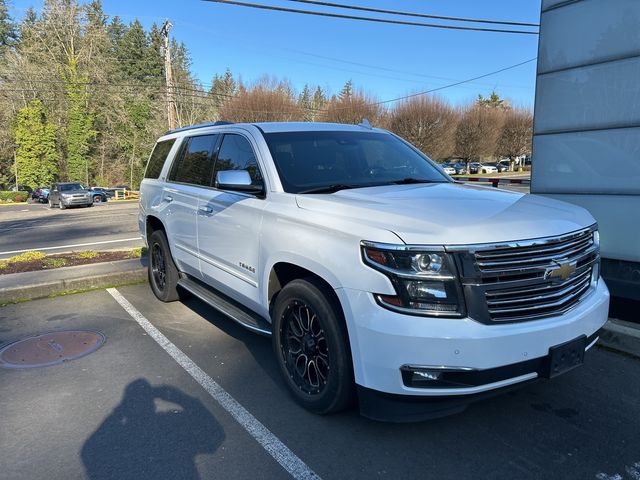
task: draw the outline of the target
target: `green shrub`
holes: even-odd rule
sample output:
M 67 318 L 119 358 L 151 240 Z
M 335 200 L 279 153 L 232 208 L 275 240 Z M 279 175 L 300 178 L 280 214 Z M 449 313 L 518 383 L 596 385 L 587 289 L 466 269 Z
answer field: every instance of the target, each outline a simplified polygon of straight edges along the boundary
M 98 256 L 98 252 L 91 250 L 87 250 L 85 251 L 79 252 L 75 254 L 76 258 L 83 259 L 92 259 Z
M 64 267 L 67 263 L 67 261 L 63 258 L 46 258 L 43 262 L 43 267 L 46 268 L 57 268 Z
M 37 260 L 42 260 L 47 256 L 43 252 L 37 251 L 28 251 L 21 254 L 12 257 L 7 260 L 8 263 L 19 263 L 32 261 Z
M 147 254 L 147 247 L 139 247 L 131 250 L 128 255 L 129 258 L 138 258 L 145 257 Z
M 29 194 L 28 192 L 24 191 L 15 192 L 11 191 L 0 191 L 0 202 L 23 202 L 28 198 Z

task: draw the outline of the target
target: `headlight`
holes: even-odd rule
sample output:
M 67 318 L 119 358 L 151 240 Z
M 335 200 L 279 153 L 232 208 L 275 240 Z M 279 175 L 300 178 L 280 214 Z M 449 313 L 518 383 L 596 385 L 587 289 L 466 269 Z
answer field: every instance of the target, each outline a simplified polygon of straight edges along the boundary
M 387 308 L 405 313 L 420 315 L 457 317 L 464 315 L 464 305 L 462 293 L 453 258 L 443 251 L 433 250 L 416 250 L 405 246 L 379 244 L 363 241 L 361 247 L 363 261 L 369 266 L 386 274 L 394 285 L 397 295 L 388 295 L 374 294 L 378 303 Z
M 71 194 L 63 193 L 61 195 L 62 198 L 70 198 L 71 196 Z

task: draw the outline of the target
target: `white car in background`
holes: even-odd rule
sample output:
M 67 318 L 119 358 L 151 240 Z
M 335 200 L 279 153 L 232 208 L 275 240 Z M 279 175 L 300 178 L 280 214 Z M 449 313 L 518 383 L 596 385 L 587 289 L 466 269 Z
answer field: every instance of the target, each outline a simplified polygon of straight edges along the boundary
M 454 175 L 457 173 L 455 168 L 449 164 L 442 164 L 441 166 L 444 172 L 449 175 Z

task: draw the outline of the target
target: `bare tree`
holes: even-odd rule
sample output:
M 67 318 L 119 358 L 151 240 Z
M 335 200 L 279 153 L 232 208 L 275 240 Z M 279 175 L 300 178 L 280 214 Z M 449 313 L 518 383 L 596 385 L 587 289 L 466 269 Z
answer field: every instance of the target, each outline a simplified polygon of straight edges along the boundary
M 438 97 L 426 96 L 420 96 L 408 99 L 397 105 L 390 113 L 389 128 L 396 133 L 409 141 L 425 153 L 435 159 L 445 158 L 452 155 L 455 145 L 455 136 L 459 113 L 444 100 Z
M 363 119 L 367 119 L 372 125 L 381 126 L 384 121 L 385 111 L 382 106 L 376 103 L 376 99 L 360 91 L 353 91 L 351 84 L 348 81 L 343 90 L 339 96 L 334 96 L 328 103 L 322 119 L 328 122 L 355 124 L 361 123 Z
M 467 162 L 485 156 L 489 156 L 493 155 L 496 149 L 497 140 L 501 130 L 504 114 L 503 110 L 477 104 L 473 104 L 465 108 L 462 112 L 456 131 L 456 146 L 455 150 L 456 154 Z
M 240 88 L 236 97 L 229 99 L 220 110 L 220 117 L 228 121 L 241 122 L 295 121 L 300 121 L 304 119 L 304 113 L 296 98 L 292 88 L 288 82 L 272 80 L 268 78 L 264 78 L 251 88 Z
M 517 158 L 531 153 L 531 149 L 533 125 L 533 116 L 531 110 L 524 108 L 516 108 L 506 112 L 502 129 L 497 145 L 496 154 L 509 159 L 511 170 L 514 166 Z

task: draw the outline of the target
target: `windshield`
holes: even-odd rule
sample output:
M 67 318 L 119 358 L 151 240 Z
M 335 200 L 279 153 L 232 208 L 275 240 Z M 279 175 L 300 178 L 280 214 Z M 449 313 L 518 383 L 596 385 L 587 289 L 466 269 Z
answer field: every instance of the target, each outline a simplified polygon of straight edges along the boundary
M 62 191 L 84 190 L 84 188 L 81 184 L 77 183 L 72 183 L 74 184 L 63 184 L 59 185 L 59 190 Z
M 308 131 L 296 132 L 268 133 L 264 135 L 282 182 L 285 191 L 291 193 L 311 193 L 328 186 L 327 194 L 338 189 L 330 187 L 352 188 L 399 183 L 419 183 L 446 182 L 450 181 L 425 157 L 404 142 L 388 133 L 370 132 Z

